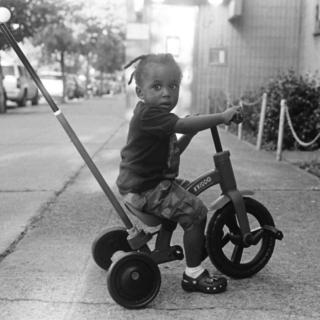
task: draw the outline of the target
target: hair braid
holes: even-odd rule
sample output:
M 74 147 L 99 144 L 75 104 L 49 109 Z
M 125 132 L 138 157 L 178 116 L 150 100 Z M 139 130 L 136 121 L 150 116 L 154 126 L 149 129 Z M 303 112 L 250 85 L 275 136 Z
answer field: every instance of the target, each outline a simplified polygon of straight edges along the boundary
M 149 63 L 153 63 L 151 62 L 165 64 L 172 63 L 177 67 L 179 74 L 181 80 L 182 76 L 182 73 L 180 68 L 176 62 L 171 54 L 149 54 L 145 55 L 141 55 L 137 57 L 132 60 L 127 64 L 124 66 L 124 70 L 128 68 L 138 61 L 139 61 L 137 65 L 136 64 L 135 69 L 131 74 L 128 82 L 129 86 L 134 78 L 138 86 L 139 85 L 141 84 L 141 77 L 144 67 Z

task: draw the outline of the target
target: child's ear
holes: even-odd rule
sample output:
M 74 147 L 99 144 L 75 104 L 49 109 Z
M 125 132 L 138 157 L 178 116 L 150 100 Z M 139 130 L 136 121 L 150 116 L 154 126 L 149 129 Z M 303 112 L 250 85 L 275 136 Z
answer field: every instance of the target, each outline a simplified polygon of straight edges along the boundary
M 142 100 L 143 100 L 143 95 L 142 91 L 140 87 L 136 86 L 136 93 L 138 97 Z

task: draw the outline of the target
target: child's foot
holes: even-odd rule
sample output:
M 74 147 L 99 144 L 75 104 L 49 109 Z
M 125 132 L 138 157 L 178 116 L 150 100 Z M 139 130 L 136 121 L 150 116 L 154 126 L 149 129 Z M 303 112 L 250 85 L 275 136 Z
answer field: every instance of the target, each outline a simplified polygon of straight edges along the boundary
M 227 286 L 227 279 L 223 277 L 219 277 L 211 276 L 207 270 L 204 270 L 204 271 L 201 275 L 196 278 L 195 279 L 188 276 L 184 273 L 183 278 L 181 283 L 182 287 L 185 291 L 192 292 L 200 292 L 212 294 L 219 293 L 225 291 Z

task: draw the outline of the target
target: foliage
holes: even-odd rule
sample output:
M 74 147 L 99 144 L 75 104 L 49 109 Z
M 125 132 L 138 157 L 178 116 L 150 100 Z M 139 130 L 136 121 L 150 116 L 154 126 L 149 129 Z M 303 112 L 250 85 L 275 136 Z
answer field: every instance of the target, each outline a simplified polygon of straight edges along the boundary
M 123 40 L 118 34 L 109 34 L 105 35 L 101 35 L 98 40 L 97 47 L 96 55 L 96 59 L 93 65 L 96 69 L 103 73 L 112 73 L 120 69 L 123 63 L 124 59 L 124 49 Z
M 33 36 L 37 32 L 45 25 L 52 22 L 52 20 L 57 18 L 51 13 L 55 11 L 56 3 L 55 1 L 39 0 L 1 0 L 1 6 L 6 7 L 11 11 L 11 17 L 10 21 L 7 25 L 13 34 L 15 38 L 18 42 L 22 41 L 24 38 Z M 5 49 L 9 46 L 0 32 L 0 49 Z
M 125 19 L 122 15 L 125 7 L 125 2 L 114 0 L 99 3 L 99 10 L 93 10 L 91 2 L 86 1 L 68 2 L 64 0 L 1 0 L 1 5 L 6 7 L 12 12 L 12 17 L 8 25 L 18 42 L 26 38 L 32 39 L 33 44 L 42 46 L 42 64 L 53 64 L 59 62 L 60 70 L 63 74 L 71 70 L 74 74 L 78 71 L 86 74 L 88 82 L 90 68 L 95 67 L 102 77 L 104 73 L 111 73 L 120 69 L 124 61 L 124 39 Z M 0 49 L 7 49 L 8 45 L 0 32 Z M 0 113 L 4 112 L 3 103 L 0 102 Z M 0 73 L 0 99 L 2 90 Z
M 242 99 L 252 101 L 254 96 L 256 100 L 261 96 L 263 92 L 267 92 L 267 106 L 263 136 L 263 144 L 265 148 L 275 150 L 277 145 L 281 99 L 286 99 L 291 120 L 295 131 L 300 139 L 305 142 L 311 141 L 318 133 L 320 129 L 320 89 L 318 80 L 316 75 L 297 75 L 294 71 L 290 70 L 288 72 L 277 75 L 274 79 L 270 79 L 264 88 L 260 88 L 254 93 L 246 93 Z M 295 140 L 288 125 L 288 121 L 285 122 L 283 145 L 283 149 L 289 149 L 313 150 L 319 148 L 320 144 L 319 140 L 311 146 L 307 148 L 300 146 Z M 246 108 L 246 120 L 243 125 L 245 130 L 249 131 L 256 136 L 258 129 L 260 108 L 254 107 L 252 108 Z
M 7 26 L 11 31 L 18 42 L 22 41 L 25 37 L 30 37 L 36 33 L 45 25 L 51 22 L 55 17 L 52 13 L 56 3 L 55 1 L 39 0 L 1 0 L 1 6 L 6 7 L 11 11 L 11 18 Z M 5 105 L 4 94 L 2 71 L 0 67 L 0 113 L 4 113 L 6 110 Z M 0 34 L 0 49 L 4 49 L 8 48 L 8 44 L 1 32 Z

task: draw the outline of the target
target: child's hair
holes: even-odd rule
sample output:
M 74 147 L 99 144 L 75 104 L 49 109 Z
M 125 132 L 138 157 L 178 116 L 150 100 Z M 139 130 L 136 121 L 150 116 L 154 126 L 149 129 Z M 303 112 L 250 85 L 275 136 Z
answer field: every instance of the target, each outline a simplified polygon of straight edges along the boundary
M 134 59 L 126 65 L 124 67 L 125 69 L 129 67 L 135 63 L 135 62 L 139 61 L 131 75 L 128 84 L 131 84 L 132 80 L 133 79 L 134 79 L 137 85 L 141 87 L 142 81 L 142 76 L 143 70 L 147 64 L 151 63 L 168 64 L 174 64 L 177 68 L 177 70 L 179 74 L 179 80 L 181 81 L 182 76 L 182 72 L 179 66 L 171 54 L 165 53 L 161 53 L 163 54 L 148 54 L 139 56 Z

